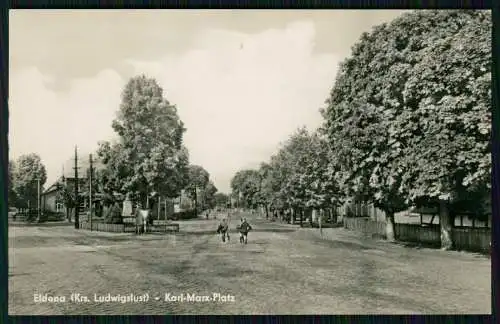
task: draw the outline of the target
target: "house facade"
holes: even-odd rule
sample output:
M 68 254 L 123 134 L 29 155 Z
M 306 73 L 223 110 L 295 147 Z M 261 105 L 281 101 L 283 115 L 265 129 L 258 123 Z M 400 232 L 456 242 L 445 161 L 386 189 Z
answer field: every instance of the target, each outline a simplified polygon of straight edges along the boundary
M 66 212 L 63 199 L 60 197 L 61 189 L 64 187 L 73 192 L 74 190 L 76 181 L 74 169 L 74 159 L 69 159 L 64 163 L 61 176 L 57 181 L 46 189 L 41 195 L 41 209 L 50 212 Z M 81 155 L 78 161 L 78 189 L 79 195 L 84 198 L 79 209 L 83 210 L 88 209 L 89 202 L 88 195 L 89 187 L 88 176 L 90 165 L 87 155 Z M 94 208 L 99 209 L 100 203 L 102 197 L 96 190 L 92 195 Z M 93 169 L 97 170 L 104 167 L 98 158 L 94 157 L 93 165 Z
M 41 203 L 41 209 L 48 212 L 65 213 L 66 209 L 63 200 L 61 196 L 61 190 L 65 185 L 70 190 L 74 190 L 75 178 L 69 178 L 61 177 L 54 183 L 50 186 L 40 195 Z M 84 192 L 84 185 L 87 179 L 79 177 L 79 193 L 81 196 Z
M 65 208 L 63 202 L 60 197 L 60 187 L 59 189 L 60 182 L 58 181 L 53 184 L 44 191 L 41 195 L 41 210 L 45 211 L 57 213 L 61 213 L 65 212 Z

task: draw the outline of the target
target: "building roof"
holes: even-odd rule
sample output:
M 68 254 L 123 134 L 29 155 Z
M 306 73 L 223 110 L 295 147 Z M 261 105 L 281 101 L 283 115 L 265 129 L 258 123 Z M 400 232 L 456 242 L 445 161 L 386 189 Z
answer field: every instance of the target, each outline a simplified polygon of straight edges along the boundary
M 58 187 L 57 189 L 57 184 L 61 183 L 60 182 L 60 180 L 58 180 L 55 182 L 45 190 L 41 193 L 41 195 L 45 195 L 55 191 L 57 191 Z

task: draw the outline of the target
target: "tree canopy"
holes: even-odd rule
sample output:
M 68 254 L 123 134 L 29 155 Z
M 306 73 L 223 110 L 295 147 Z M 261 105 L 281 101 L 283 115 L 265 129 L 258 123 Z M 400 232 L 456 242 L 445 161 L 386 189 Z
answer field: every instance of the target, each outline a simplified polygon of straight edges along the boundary
M 269 163 L 262 163 L 258 170 L 241 170 L 235 174 L 231 181 L 233 193 L 242 195 L 244 207 L 254 207 L 258 204 L 275 208 L 285 208 L 289 207 L 302 208 L 320 208 L 336 206 L 342 200 L 333 180 L 334 173 L 329 164 L 329 149 L 324 137 L 317 132 L 311 133 L 304 128 L 299 128 L 279 150 L 271 159 Z
M 343 62 L 323 114 L 325 120 L 324 131 L 337 156 L 335 161 L 341 171 L 338 179 L 347 195 L 367 201 L 373 201 L 383 210 L 396 211 L 423 197 L 448 199 L 469 189 L 482 188 L 489 182 L 490 166 L 489 152 L 490 102 L 489 86 L 491 53 L 491 22 L 488 13 L 481 11 L 421 11 L 405 14 L 390 23 L 375 27 L 371 33 L 365 33 L 353 48 L 352 55 Z
M 20 156 L 16 162 L 13 172 L 13 188 L 18 198 L 18 207 L 27 207 L 29 201 L 32 207 L 36 207 L 36 205 L 38 194 L 38 179 L 40 184 L 40 190 L 42 190 L 47 178 L 46 170 L 39 155 L 34 153 L 24 155 Z
M 231 180 L 231 188 L 233 192 L 236 196 L 238 200 L 241 207 L 249 208 L 254 207 L 258 204 L 259 198 L 258 194 L 260 189 L 261 178 L 258 170 L 246 169 L 245 170 L 241 170 L 236 173 Z
M 203 207 L 211 209 L 214 208 L 217 204 L 216 198 L 215 196 L 218 190 L 214 183 L 210 180 L 203 189 L 202 192 L 202 200 L 204 205 Z
M 164 98 L 162 89 L 154 79 L 142 75 L 130 79 L 122 94 L 122 101 L 117 118 L 112 122 L 112 127 L 119 136 L 119 141 L 113 144 L 106 142 L 101 143 L 98 153 L 106 167 L 102 173 L 103 179 L 102 186 L 108 190 L 113 190 L 123 193 L 135 194 L 144 205 L 148 193 L 153 191 L 158 192 L 168 197 L 176 197 L 186 184 L 187 175 L 188 155 L 187 149 L 182 145 L 182 140 L 185 129 L 177 113 L 177 108 Z
M 209 184 L 210 178 L 210 173 L 201 166 L 197 165 L 188 165 L 188 180 L 187 184 L 186 189 L 191 198 L 194 198 L 193 193 L 195 189 L 199 190 L 203 190 Z
M 214 194 L 214 198 L 216 203 L 216 206 L 221 207 L 226 207 L 229 202 L 229 197 L 227 194 L 220 192 L 218 192 Z
M 8 205 L 11 206 L 17 206 L 18 202 L 17 194 L 14 187 L 15 167 L 15 162 L 11 160 L 9 161 L 8 170 Z

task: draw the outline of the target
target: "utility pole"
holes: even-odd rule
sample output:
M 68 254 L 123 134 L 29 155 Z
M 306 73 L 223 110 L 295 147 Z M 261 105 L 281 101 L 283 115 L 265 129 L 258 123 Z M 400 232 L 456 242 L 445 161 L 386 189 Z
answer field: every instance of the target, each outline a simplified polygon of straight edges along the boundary
M 40 222 L 41 207 L 40 204 L 41 200 L 40 195 L 40 179 L 38 176 L 37 181 L 37 222 Z
M 89 209 L 90 227 L 91 232 L 92 230 L 92 224 L 93 212 L 92 189 L 92 183 L 93 167 L 92 154 L 90 154 L 89 157 L 90 172 L 89 173 Z
M 74 170 L 75 182 L 74 186 L 75 196 L 75 210 L 74 212 L 75 216 L 75 229 L 79 229 L 79 207 L 78 182 L 78 161 L 77 150 L 77 146 L 75 146 Z

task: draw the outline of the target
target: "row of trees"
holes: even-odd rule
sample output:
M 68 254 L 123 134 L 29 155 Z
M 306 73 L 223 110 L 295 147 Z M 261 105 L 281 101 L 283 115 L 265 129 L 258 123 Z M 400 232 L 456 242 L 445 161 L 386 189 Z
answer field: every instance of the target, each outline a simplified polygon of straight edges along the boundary
M 491 169 L 491 21 L 490 12 L 471 10 L 443 10 L 438 11 L 418 11 L 403 15 L 390 23 L 377 26 L 369 33 L 364 33 L 352 49 L 352 53 L 341 65 L 325 108 L 320 111 L 325 121 L 320 129 L 312 133 L 300 128 L 271 159 L 269 163 L 262 164 L 259 170 L 242 170 L 235 175 L 231 184 L 234 192 L 243 196 L 247 204 L 273 205 L 279 208 L 321 208 L 338 206 L 347 200 L 372 203 L 387 214 L 387 238 L 394 240 L 394 213 L 412 206 L 438 206 L 440 214 L 442 248 L 451 248 L 452 244 L 450 232 L 453 216 L 466 208 L 475 212 L 477 218 L 486 215 L 490 199 Z
M 231 188 L 241 207 L 252 208 L 263 206 L 268 215 L 269 209 L 276 210 L 282 210 L 292 209 L 292 212 L 301 214 L 308 209 L 330 209 L 341 205 L 345 200 L 345 196 L 341 195 L 336 185 L 329 158 L 330 153 L 325 136 L 321 136 L 319 132 L 311 133 L 304 128 L 300 128 L 285 142 L 277 153 L 271 157 L 270 162 L 262 163 L 257 171 L 249 169 L 238 171 L 231 181 Z

